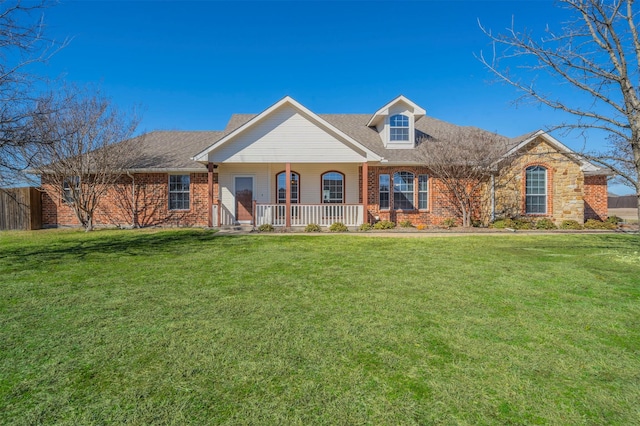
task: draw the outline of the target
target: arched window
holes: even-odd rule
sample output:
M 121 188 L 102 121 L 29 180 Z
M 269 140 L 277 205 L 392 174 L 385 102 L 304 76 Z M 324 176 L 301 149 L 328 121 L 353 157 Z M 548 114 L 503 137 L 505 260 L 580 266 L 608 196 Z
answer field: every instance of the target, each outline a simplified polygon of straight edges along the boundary
M 286 172 L 284 171 L 276 174 L 276 182 L 277 204 L 286 204 Z M 295 172 L 291 172 L 291 203 L 295 204 L 299 203 L 300 196 L 300 178 L 299 174 Z
M 402 171 L 394 173 L 393 178 L 393 185 L 394 209 L 399 210 L 414 210 L 414 173 Z
M 525 210 L 527 214 L 547 214 L 547 169 L 541 166 L 537 165 L 526 168 L 525 179 Z
M 344 174 L 333 171 L 322 174 L 322 203 L 344 203 Z
M 398 114 L 390 117 L 389 121 L 390 127 L 390 141 L 409 141 L 409 119 L 406 115 Z

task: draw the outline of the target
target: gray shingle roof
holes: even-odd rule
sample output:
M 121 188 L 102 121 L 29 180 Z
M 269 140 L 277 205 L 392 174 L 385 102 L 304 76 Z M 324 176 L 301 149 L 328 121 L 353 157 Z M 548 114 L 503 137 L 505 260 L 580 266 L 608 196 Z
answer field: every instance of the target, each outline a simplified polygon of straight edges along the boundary
M 133 169 L 157 170 L 171 170 L 190 169 L 206 171 L 206 166 L 190 159 L 194 154 L 203 150 L 219 139 L 223 133 L 219 131 L 155 131 L 126 142 L 133 145 L 131 150 L 135 152 L 136 160 Z
M 366 125 L 371 118 L 371 114 L 321 114 L 320 117 L 344 132 L 390 162 L 405 162 L 420 161 L 420 146 L 417 147 L 418 152 L 414 149 L 386 149 L 380 136 L 376 129 Z M 415 123 L 416 132 L 418 136 L 437 139 L 446 138 L 457 130 L 465 128 L 430 117 L 425 116 L 418 119 Z M 482 131 L 480 128 L 475 130 Z
M 136 165 L 136 169 L 173 169 L 178 170 L 183 169 L 206 170 L 205 166 L 200 163 L 194 162 L 191 158 L 222 138 L 243 125 L 256 116 L 256 114 L 233 114 L 223 131 L 155 131 L 147 134 L 141 140 L 135 139 L 129 142 L 142 144 L 141 150 L 143 154 Z M 373 128 L 366 126 L 372 114 L 319 114 L 320 117 L 372 151 L 383 157 L 390 162 L 409 162 L 416 161 L 418 153 L 414 150 L 400 149 L 386 149 L 377 131 Z M 416 121 L 415 126 L 417 133 L 424 136 L 440 139 L 462 127 L 430 117 L 424 116 Z M 525 139 L 532 134 L 527 134 L 520 137 L 511 139 L 508 145 L 513 146 Z

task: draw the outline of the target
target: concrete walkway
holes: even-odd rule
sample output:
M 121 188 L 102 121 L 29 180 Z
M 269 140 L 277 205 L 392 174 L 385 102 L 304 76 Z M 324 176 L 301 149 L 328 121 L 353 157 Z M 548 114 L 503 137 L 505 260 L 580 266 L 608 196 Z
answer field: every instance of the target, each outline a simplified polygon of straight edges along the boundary
M 229 229 L 222 229 L 216 234 L 221 235 L 244 235 L 255 234 L 275 236 L 294 236 L 292 235 L 317 236 L 344 235 L 375 238 L 418 238 L 441 237 L 463 237 L 486 236 L 525 236 L 548 235 L 585 234 L 605 234 L 628 233 L 620 230 L 553 230 L 549 231 L 543 230 L 522 230 L 512 231 L 501 229 L 482 229 L 474 228 L 470 230 L 444 230 L 440 231 L 436 230 L 420 231 L 416 230 L 398 231 L 353 231 L 342 233 L 326 232 L 328 231 L 305 233 L 307 232 L 285 231 L 263 232 Z

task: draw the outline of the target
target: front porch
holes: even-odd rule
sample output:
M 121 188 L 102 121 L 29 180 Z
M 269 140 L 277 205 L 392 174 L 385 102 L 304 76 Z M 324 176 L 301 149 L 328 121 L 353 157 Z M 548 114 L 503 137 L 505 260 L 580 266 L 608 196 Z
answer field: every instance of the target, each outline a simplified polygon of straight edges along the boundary
M 244 225 L 259 226 L 267 224 L 277 227 L 303 227 L 313 223 L 325 228 L 339 222 L 351 227 L 355 227 L 369 221 L 367 205 L 368 193 L 368 163 L 325 164 L 319 163 L 222 164 L 209 167 L 210 225 L 214 227 Z

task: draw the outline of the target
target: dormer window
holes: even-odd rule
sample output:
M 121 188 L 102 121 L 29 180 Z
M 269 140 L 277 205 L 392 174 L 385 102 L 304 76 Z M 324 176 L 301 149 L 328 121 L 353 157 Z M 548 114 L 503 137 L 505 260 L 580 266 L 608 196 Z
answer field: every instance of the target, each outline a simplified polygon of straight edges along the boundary
M 390 141 L 409 141 L 409 118 L 405 115 L 397 114 L 390 117 L 389 121 Z
M 401 95 L 385 105 L 377 111 L 376 111 L 367 124 L 367 126 L 375 128 L 379 135 L 384 147 L 388 149 L 411 149 L 415 148 L 415 122 L 425 115 L 425 110 L 420 107 L 405 97 Z

